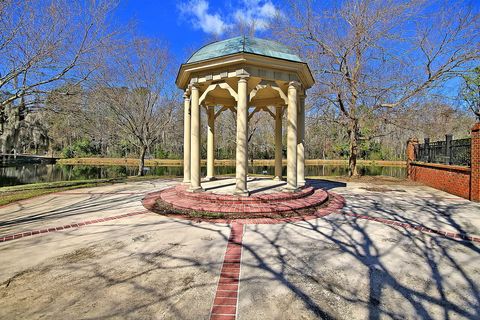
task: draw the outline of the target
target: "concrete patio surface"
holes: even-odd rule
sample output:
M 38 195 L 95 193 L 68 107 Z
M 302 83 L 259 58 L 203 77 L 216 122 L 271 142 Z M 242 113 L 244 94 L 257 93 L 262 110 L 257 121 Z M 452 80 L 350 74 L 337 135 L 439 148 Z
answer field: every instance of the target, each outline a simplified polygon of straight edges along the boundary
M 271 179 L 265 178 L 259 178 L 249 177 L 247 181 L 248 188 L 251 195 L 267 194 L 284 191 L 287 184 L 285 181 L 276 181 Z M 230 195 L 234 194 L 235 188 L 235 183 L 236 183 L 234 178 L 223 178 L 225 179 L 220 179 L 206 182 L 202 182 L 202 186 L 205 191 L 221 195 Z
M 431 234 L 348 215 L 352 213 L 422 225 L 435 229 L 480 236 L 480 205 L 428 187 L 404 184 L 391 185 L 315 180 L 309 182 L 346 197 L 346 204 L 341 213 L 333 213 L 322 218 L 303 222 L 271 225 L 243 225 L 243 238 L 234 239 L 242 247 L 237 305 L 232 306 L 238 319 L 480 319 L 480 244 L 476 242 Z M 177 184 L 179 180 L 156 180 L 69 191 L 38 197 L 0 208 L 0 238 L 9 234 L 93 220 L 97 222 L 80 227 L 29 236 L 0 243 L 0 319 L 209 319 L 218 297 L 220 271 L 227 261 L 225 250 L 230 234 L 230 225 L 180 220 L 147 212 L 140 201 L 148 193 Z M 127 213 L 139 213 L 113 220 L 97 220 Z

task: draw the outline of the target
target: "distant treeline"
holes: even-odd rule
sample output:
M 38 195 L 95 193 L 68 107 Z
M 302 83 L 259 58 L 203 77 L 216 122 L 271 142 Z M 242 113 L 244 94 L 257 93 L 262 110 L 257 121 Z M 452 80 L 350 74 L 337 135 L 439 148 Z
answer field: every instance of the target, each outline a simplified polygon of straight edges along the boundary
M 40 153 L 52 152 L 56 155 L 67 158 L 84 157 L 138 157 L 138 148 L 119 132 L 113 124 L 110 125 L 108 109 L 94 110 L 94 106 L 72 109 L 66 103 L 64 112 L 53 111 L 48 106 L 27 114 L 27 124 L 34 127 L 23 130 L 24 136 L 17 148 L 17 152 Z M 371 160 L 404 160 L 406 141 L 411 137 L 430 137 L 431 141 L 444 139 L 445 134 L 452 134 L 457 138 L 467 137 L 474 120 L 468 112 L 440 102 L 429 102 L 421 105 L 415 113 L 407 112 L 403 115 L 397 115 L 396 123 L 384 123 L 381 131 L 386 134 L 367 140 L 362 140 L 360 144 L 360 159 Z M 348 136 L 345 128 L 327 118 L 314 116 L 311 112 L 306 125 L 306 151 L 308 159 L 348 159 L 349 151 Z M 146 158 L 167 159 L 183 159 L 183 113 L 180 100 L 173 112 L 173 119 L 159 134 L 158 140 L 149 147 Z M 250 122 L 249 158 L 258 159 L 274 159 L 274 121 L 268 113 L 256 113 Z M 230 111 L 226 111 L 216 120 L 216 159 L 235 159 L 235 117 Z M 202 125 L 202 157 L 206 159 L 206 118 L 203 114 Z M 284 129 L 284 157 L 286 157 L 286 134 Z M 100 117 L 98 122 L 92 122 L 92 117 Z M 32 142 L 43 141 L 40 145 Z M 365 130 L 370 129 L 365 125 Z M 422 117 L 416 116 L 422 113 Z

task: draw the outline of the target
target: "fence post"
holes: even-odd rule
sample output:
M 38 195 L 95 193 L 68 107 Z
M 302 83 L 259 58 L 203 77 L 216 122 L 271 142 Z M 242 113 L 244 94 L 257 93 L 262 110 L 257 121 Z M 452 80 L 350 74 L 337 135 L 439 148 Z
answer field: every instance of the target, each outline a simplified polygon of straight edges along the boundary
M 445 152 L 446 158 L 445 160 L 446 164 L 450 164 L 452 163 L 451 148 L 451 144 L 453 137 L 453 135 L 452 134 L 448 134 L 445 136 L 446 140 L 446 148 Z
M 473 201 L 480 202 L 480 121 L 473 126 L 471 133 L 471 173 L 470 184 L 471 182 L 470 191 L 470 200 Z
M 424 147 L 426 155 L 426 159 L 422 159 L 422 161 L 429 162 L 431 161 L 430 148 L 429 144 L 430 142 L 430 138 L 426 137 L 428 138 L 424 138 Z
M 410 178 L 412 174 L 411 162 L 415 161 L 416 157 L 415 152 L 415 150 L 418 144 L 418 139 L 414 138 L 410 138 L 407 142 L 406 153 L 407 162 L 407 166 L 406 170 L 407 178 Z

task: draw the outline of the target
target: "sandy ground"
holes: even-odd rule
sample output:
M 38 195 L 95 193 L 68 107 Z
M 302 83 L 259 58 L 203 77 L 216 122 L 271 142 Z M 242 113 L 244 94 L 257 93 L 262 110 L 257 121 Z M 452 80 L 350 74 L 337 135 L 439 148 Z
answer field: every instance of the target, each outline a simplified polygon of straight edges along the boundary
M 472 243 L 419 233 L 413 230 L 400 228 L 338 214 L 333 214 L 320 219 L 292 224 L 246 226 L 244 237 L 238 315 L 238 319 L 480 319 L 480 246 Z M 230 230 L 226 224 L 196 223 L 146 213 L 137 216 L 0 243 L 0 319 L 208 319 Z M 380 183 L 358 182 L 313 181 L 317 185 L 346 196 L 347 206 L 342 210 L 414 223 L 421 223 L 432 228 L 480 234 L 480 205 L 427 187 L 405 184 Z M 70 191 L 23 201 L 0 209 L 0 235 L 133 212 L 144 211 L 140 201 L 143 195 L 177 183 L 171 180 L 157 180 Z

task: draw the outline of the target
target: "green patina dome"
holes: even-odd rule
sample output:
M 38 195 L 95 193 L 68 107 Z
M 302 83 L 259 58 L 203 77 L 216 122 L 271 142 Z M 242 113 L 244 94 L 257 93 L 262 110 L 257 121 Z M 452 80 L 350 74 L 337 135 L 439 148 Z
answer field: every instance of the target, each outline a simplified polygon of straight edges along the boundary
M 246 37 L 242 36 L 212 43 L 205 46 L 200 49 L 191 56 L 187 63 L 192 63 L 230 55 L 240 53 L 249 53 L 286 60 L 297 62 L 304 62 L 294 52 L 284 45 L 274 41 L 251 37 Z

